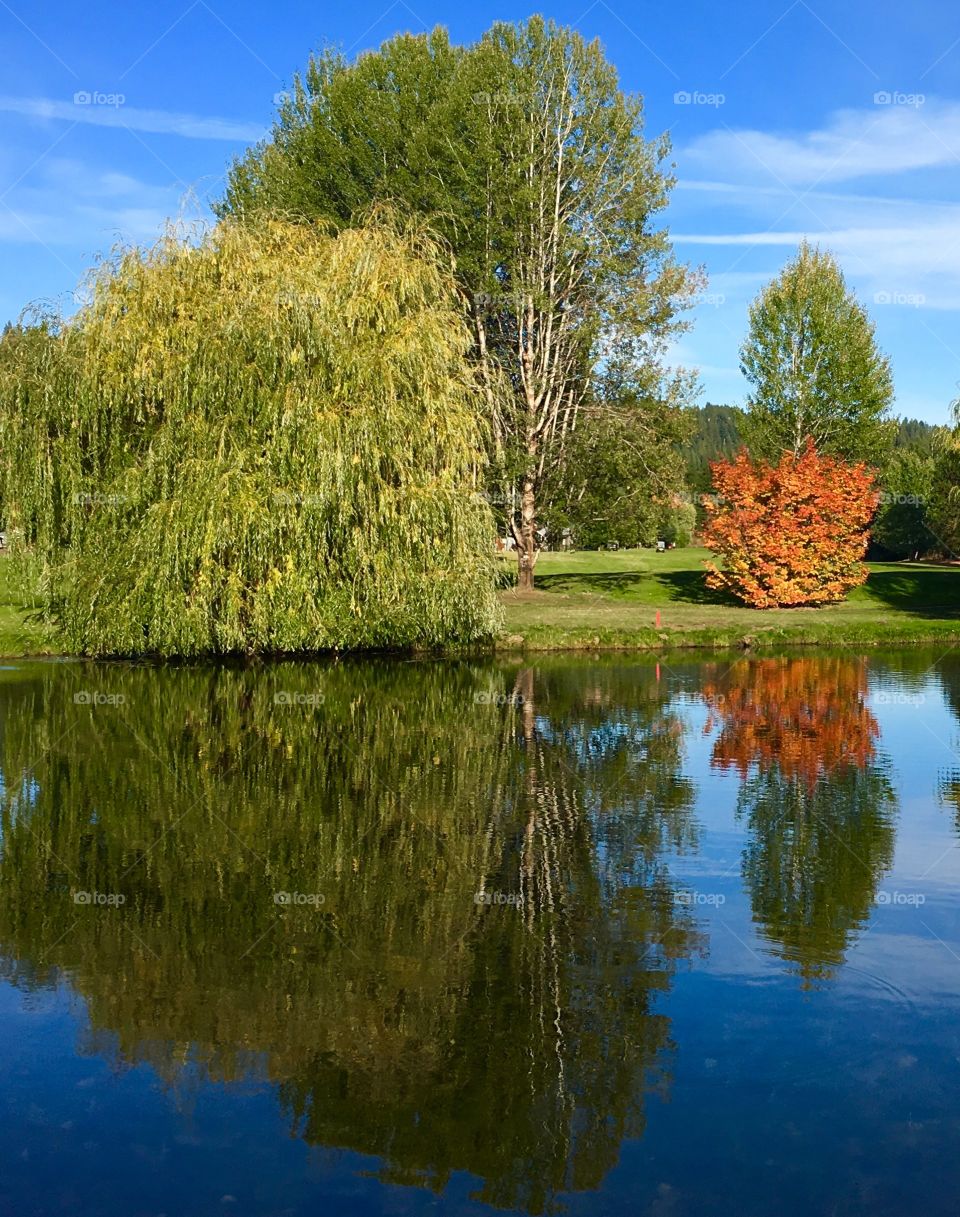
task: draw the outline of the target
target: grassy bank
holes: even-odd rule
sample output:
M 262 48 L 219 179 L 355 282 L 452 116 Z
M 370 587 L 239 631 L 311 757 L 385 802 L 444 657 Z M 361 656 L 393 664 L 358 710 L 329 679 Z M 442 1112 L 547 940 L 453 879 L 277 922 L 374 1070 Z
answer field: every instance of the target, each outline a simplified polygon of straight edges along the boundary
M 713 648 L 818 645 L 895 645 L 960 642 L 960 568 L 903 563 L 871 563 L 869 580 L 842 604 L 815 609 L 752 610 L 705 588 L 702 569 L 708 551 L 690 548 L 658 554 L 648 550 L 541 555 L 537 568 L 537 590 L 527 595 L 509 589 L 501 594 L 507 620 L 497 650 L 544 650 Z M 55 637 L 21 600 L 5 559 L 0 556 L 0 656 L 8 657 L 59 653 Z
M 557 649 L 767 646 L 812 644 L 829 645 L 870 645 L 960 641 L 960 568 L 906 563 L 871 563 L 868 582 L 841 604 L 812 609 L 752 610 L 705 588 L 703 566 L 708 551 L 690 548 L 658 554 L 649 550 L 541 555 L 537 568 L 537 591 L 521 595 L 512 589 L 502 594 L 507 623 L 497 649 Z

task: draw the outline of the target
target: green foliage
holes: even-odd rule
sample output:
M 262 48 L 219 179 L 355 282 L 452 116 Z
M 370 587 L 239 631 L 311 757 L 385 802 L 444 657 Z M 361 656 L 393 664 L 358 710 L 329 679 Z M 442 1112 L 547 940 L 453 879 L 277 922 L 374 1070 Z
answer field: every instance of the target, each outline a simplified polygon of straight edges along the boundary
M 378 52 L 363 54 L 352 64 L 333 48 L 311 57 L 304 73 L 295 78 L 293 88 L 282 97 L 269 139 L 251 148 L 232 165 L 223 201 L 216 208 L 221 217 L 250 216 L 267 210 L 307 219 L 321 218 L 346 227 L 373 202 L 387 198 L 452 221 L 445 208 L 451 190 L 444 173 L 430 173 L 434 157 L 439 155 L 444 168 L 456 159 L 446 143 L 447 124 L 440 121 L 453 107 L 460 112 L 471 99 L 458 84 L 464 49 L 451 46 L 446 30 L 438 27 L 429 35 L 400 34 L 383 45 Z
M 926 454 L 923 445 L 918 447 L 898 446 L 893 450 L 883 473 L 880 506 L 872 526 L 871 543 L 893 558 L 916 557 L 936 548 L 937 542 L 928 524 L 927 515 L 934 478 L 935 457 Z
M 660 361 L 666 342 L 678 327 L 678 311 L 696 286 L 695 278 L 674 260 L 667 232 L 655 225 L 672 186 L 666 138 L 644 139 L 641 101 L 623 93 L 599 43 L 586 43 L 576 32 L 536 17 L 519 24 L 496 23 L 474 46 L 453 48 L 445 31 L 395 38 L 352 64 L 330 51 L 313 58 L 282 106 L 269 139 L 235 163 L 220 212 L 234 217 L 276 212 L 349 224 L 363 209 L 384 199 L 428 220 L 454 251 L 459 288 L 471 310 L 473 350 L 493 458 L 489 488 L 521 514 L 525 541 L 531 544 L 540 492 L 567 458 L 571 434 L 593 425 L 589 403 L 600 363 L 625 365 L 645 398 L 665 396 L 680 386 L 664 384 Z
M 732 458 L 742 444 L 741 430 L 745 413 L 737 407 L 709 403 L 702 407 L 689 407 L 685 412 L 688 417 L 689 433 L 681 449 L 685 465 L 685 476 L 687 487 L 695 498 L 710 491 L 712 487 L 711 464 L 718 460 Z
M 925 519 L 930 535 L 930 549 L 942 556 L 956 558 L 960 552 L 960 402 L 954 402 L 953 407 L 954 425 L 952 429 L 939 428 L 935 437 L 928 486 L 929 497 Z
M 936 552 L 945 557 L 956 557 L 960 551 L 960 447 L 952 440 L 944 449 L 938 458 L 933 471 L 928 516 L 929 525 L 934 538 L 933 547 Z
M 569 527 L 577 548 L 597 548 L 614 541 L 622 546 L 654 545 L 659 537 L 674 541 L 693 532 L 680 463 L 676 460 L 676 448 L 686 434 L 687 414 L 663 400 L 642 400 L 621 392 L 622 386 L 611 387 L 610 398 L 582 408 L 577 428 L 567 439 L 563 461 L 546 476 L 543 484 L 544 520 L 553 542 Z
M 7 520 L 39 563 L 48 606 L 59 614 L 66 646 L 86 653 L 179 655 L 437 644 L 486 636 L 496 628 L 489 511 L 475 492 L 482 445 L 464 356 L 470 338 L 435 246 L 416 231 L 371 225 L 329 236 L 319 228 L 266 221 L 245 227 L 225 222 L 194 245 L 171 234 L 152 250 L 125 253 L 95 276 L 90 305 L 60 331 L 49 327 L 0 370 Z
M 894 394 L 889 361 L 876 347 L 873 323 L 846 284 L 833 256 L 803 242 L 795 259 L 764 289 L 751 307 L 749 334 L 741 350 L 741 371 L 753 387 L 743 435 L 753 457 L 776 462 L 784 450 L 799 456 L 808 438 L 812 438 L 818 450 L 849 461 L 881 464 L 894 439 L 895 424 L 886 417 Z
M 918 419 L 902 418 L 898 420 L 893 442 L 894 452 L 905 450 L 913 451 L 924 457 L 932 457 L 937 454 L 943 428 Z
M 662 504 L 659 519 L 658 537 L 669 544 L 685 547 L 691 544 L 697 524 L 697 506 L 687 497 L 679 495 Z
M 941 551 L 941 545 L 933 530 L 930 510 L 936 464 L 948 436 L 947 429 L 917 419 L 898 419 L 892 448 L 880 474 L 881 500 L 871 530 L 871 548 L 876 555 L 898 559 L 911 558 Z

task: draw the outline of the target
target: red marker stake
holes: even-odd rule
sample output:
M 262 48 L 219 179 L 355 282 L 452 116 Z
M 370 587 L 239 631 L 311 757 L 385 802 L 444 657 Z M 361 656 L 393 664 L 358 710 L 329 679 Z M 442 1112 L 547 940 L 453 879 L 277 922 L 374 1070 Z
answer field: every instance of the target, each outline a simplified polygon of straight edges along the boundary
M 661 613 L 659 609 L 656 612 L 656 620 L 655 618 L 656 627 L 659 628 L 661 623 Z

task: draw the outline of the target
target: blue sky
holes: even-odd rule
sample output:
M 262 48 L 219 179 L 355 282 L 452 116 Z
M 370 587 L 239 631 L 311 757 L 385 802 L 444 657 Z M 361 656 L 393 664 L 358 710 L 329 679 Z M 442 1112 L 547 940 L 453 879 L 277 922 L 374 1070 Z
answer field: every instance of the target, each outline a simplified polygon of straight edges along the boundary
M 742 0 L 737 6 L 697 0 L 675 5 L 599 0 L 564 1 L 542 11 L 603 42 L 626 88 L 645 95 L 649 133 L 670 129 L 679 181 L 667 219 L 682 257 L 708 270 L 711 282 L 696 311 L 694 327 L 671 352 L 677 363 L 700 369 L 704 400 L 740 403 L 746 393 L 737 362 L 750 300 L 806 235 L 833 250 L 876 321 L 880 343 L 893 359 L 898 413 L 943 422 L 960 381 L 960 6 L 924 0 L 913 3 Z M 149 4 L 0 0 L 0 258 L 0 319 L 15 318 L 31 299 L 56 300 L 69 311 L 83 271 L 116 243 L 153 238 L 168 217 L 204 215 L 232 157 L 268 127 L 276 96 L 314 48 L 332 42 L 353 55 L 402 30 L 421 31 L 445 23 L 456 40 L 473 40 L 495 19 L 519 19 L 533 11 L 525 5 L 382 0 L 310 5 L 289 0 L 162 0 Z

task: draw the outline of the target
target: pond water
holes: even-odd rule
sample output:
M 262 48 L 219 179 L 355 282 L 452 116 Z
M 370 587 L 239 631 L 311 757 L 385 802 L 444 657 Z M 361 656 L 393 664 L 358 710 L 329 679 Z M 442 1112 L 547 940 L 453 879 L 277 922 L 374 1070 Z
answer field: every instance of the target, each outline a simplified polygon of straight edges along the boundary
M 0 1213 L 100 1217 L 535 1213 L 676 1215 L 955 1214 L 960 1204 L 960 652 L 891 655 L 538 660 L 535 664 L 394 662 L 161 669 L 74 663 L 15 664 L 0 673 Z

